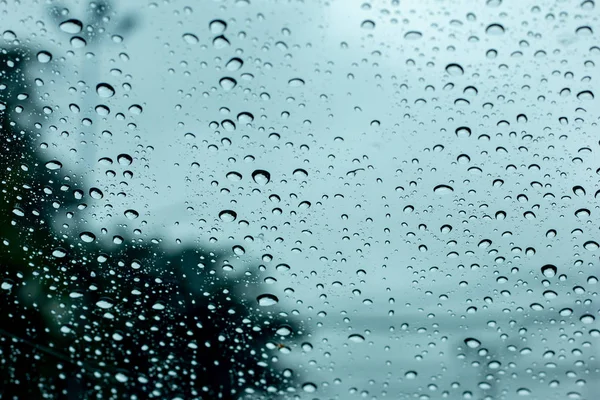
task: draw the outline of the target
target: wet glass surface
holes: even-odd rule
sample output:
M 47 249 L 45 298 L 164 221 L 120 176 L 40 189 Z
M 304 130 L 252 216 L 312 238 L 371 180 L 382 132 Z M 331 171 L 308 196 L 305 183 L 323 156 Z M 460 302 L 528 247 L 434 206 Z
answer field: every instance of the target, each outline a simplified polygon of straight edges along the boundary
M 0 2 L 0 200 L 0 361 L 2 398 L 211 399 L 595 399 L 600 389 L 600 337 L 598 287 L 600 244 L 600 137 L 598 133 L 598 9 L 593 1 L 282 1 L 259 0 L 197 1 L 90 1 Z

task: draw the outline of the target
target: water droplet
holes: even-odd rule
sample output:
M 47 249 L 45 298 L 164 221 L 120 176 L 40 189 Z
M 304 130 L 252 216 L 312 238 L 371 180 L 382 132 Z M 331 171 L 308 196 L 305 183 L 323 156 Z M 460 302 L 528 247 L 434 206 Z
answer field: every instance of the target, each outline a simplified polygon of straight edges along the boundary
M 593 315 L 589 314 L 586 314 L 580 317 L 580 321 L 585 324 L 591 324 L 595 321 L 595 317 Z
M 227 222 L 231 222 L 235 221 L 237 217 L 237 213 L 231 210 L 224 210 L 219 213 L 219 217 L 222 221 Z
M 305 83 L 305 81 L 299 78 L 293 78 L 288 81 L 288 85 L 291 87 L 299 87 L 304 85 Z
M 491 35 L 501 35 L 505 33 L 505 27 L 500 24 L 494 23 L 487 26 L 486 30 L 486 34 Z
M 303 392 L 304 391 L 308 393 L 313 393 L 317 390 L 317 386 L 313 383 L 311 382 L 307 382 L 302 385 Z
M 210 21 L 209 26 L 210 32 L 217 35 L 221 34 L 226 30 L 227 26 L 226 22 L 222 20 L 218 19 L 217 19 Z
M 216 37 L 213 40 L 213 47 L 216 49 L 222 49 L 227 47 L 230 46 L 230 43 L 227 38 L 224 37 L 226 36 L 221 35 Z
M 459 76 L 464 74 L 464 70 L 462 66 L 458 64 L 454 63 L 452 63 L 447 65 L 445 69 L 448 74 L 452 76 Z
M 100 189 L 96 188 L 91 188 L 89 191 L 90 196 L 94 199 L 102 199 L 104 195 L 103 196 L 103 192 Z
M 101 298 L 97 303 L 96 301 L 96 306 L 103 309 L 108 309 L 113 307 L 114 305 L 114 303 L 112 299 L 108 298 Z
M 553 265 L 549 264 L 548 264 L 541 267 L 541 271 L 544 276 L 548 278 L 551 278 L 555 276 L 557 272 L 557 267 Z
M 249 124 L 250 123 L 254 120 L 254 116 L 251 113 L 247 112 L 242 112 L 237 115 L 237 118 L 238 122 L 245 124 Z
M 348 336 L 348 340 L 354 343 L 360 343 L 365 341 L 365 337 L 359 334 L 352 334 Z
M 235 57 L 234 57 L 227 62 L 226 67 L 229 71 L 236 71 L 243 67 L 243 60 L 239 58 Z
M 71 34 L 75 34 L 80 33 L 83 27 L 83 23 L 80 20 L 74 19 L 70 19 L 60 23 L 59 27 L 61 31 Z
M 588 37 L 593 35 L 593 31 L 591 27 L 587 26 L 580 26 L 575 30 L 576 35 L 583 37 Z
M 585 100 L 590 100 L 594 99 L 594 95 L 593 92 L 586 90 L 587 91 L 582 91 L 577 94 L 577 98 L 580 100 L 584 101 Z
M 124 212 L 125 217 L 131 220 L 135 219 L 139 217 L 139 213 L 136 211 L 132 209 L 129 209 Z
M 82 232 L 80 235 L 80 239 L 84 242 L 86 243 L 90 243 L 94 241 L 96 238 L 96 237 L 93 233 L 89 232 Z
M 455 190 L 453 188 L 447 185 L 438 185 L 434 187 L 433 191 L 437 194 L 438 194 L 442 195 L 451 193 Z
M 101 83 L 96 86 L 96 91 L 99 97 L 104 98 L 109 98 L 115 95 L 115 91 L 113 87 L 109 84 L 105 83 Z
M 57 248 L 52 251 L 52 256 L 56 258 L 63 258 L 67 255 L 67 251 L 65 249 L 61 248 Z
M 464 126 L 456 129 L 455 132 L 456 136 L 460 138 L 466 138 L 471 136 L 471 129 L 468 127 L 464 127 Z
M 584 248 L 589 251 L 596 251 L 600 246 L 597 242 L 593 241 L 588 241 L 583 244 Z
M 41 63 L 49 63 L 52 59 L 52 54 L 47 51 L 41 51 L 37 53 L 37 60 Z
M 279 300 L 275 295 L 269 294 L 258 295 L 257 300 L 258 304 L 263 307 L 267 307 L 272 306 L 278 303 L 280 301 Z
M 528 396 L 532 393 L 531 392 L 529 389 L 525 388 L 520 388 L 518 389 L 517 390 L 517 394 L 520 396 Z
M 195 35 L 190 33 L 186 33 L 182 35 L 183 40 L 188 44 L 193 45 L 193 44 L 197 44 L 199 41 L 198 37 Z
M 415 379 L 418 375 L 419 374 L 415 371 L 414 371 L 410 370 L 412 371 L 407 371 L 405 374 L 405 378 L 408 379 Z
M 468 338 L 464 340 L 464 343 L 470 348 L 475 349 L 473 348 L 478 348 L 481 344 L 482 343 L 478 340 L 474 338 Z
M 297 177 L 298 178 L 303 179 L 308 177 L 308 172 L 303 169 L 297 169 L 293 171 L 293 176 Z
M 131 156 L 127 154 L 120 154 L 117 156 L 117 160 L 120 165 L 124 166 L 128 166 L 132 164 L 133 160 Z
M 371 20 L 364 20 L 361 24 L 361 28 L 369 30 L 373 30 L 375 27 L 375 23 Z
M 45 165 L 46 168 L 50 170 L 57 170 L 62 168 L 62 163 L 56 160 L 51 160 L 53 161 L 48 161 Z
M 253 181 L 260 185 L 265 185 L 270 182 L 270 174 L 268 171 L 262 170 L 255 170 L 252 174 Z
M 418 31 L 409 31 L 405 33 L 404 38 L 408 40 L 416 40 L 421 38 L 422 37 L 422 33 Z
M 225 77 L 220 79 L 219 83 L 222 88 L 227 91 L 231 90 L 237 85 L 237 81 L 234 79 L 230 77 Z

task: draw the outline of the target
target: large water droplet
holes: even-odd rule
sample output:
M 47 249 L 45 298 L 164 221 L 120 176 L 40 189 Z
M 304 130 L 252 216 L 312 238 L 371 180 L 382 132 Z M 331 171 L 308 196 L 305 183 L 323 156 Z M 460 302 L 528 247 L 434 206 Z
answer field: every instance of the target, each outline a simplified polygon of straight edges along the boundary
M 115 91 L 113 87 L 110 84 L 106 83 L 101 83 L 96 86 L 96 91 L 98 95 L 99 96 L 103 98 L 109 98 L 115 95 Z
M 592 91 L 586 90 L 587 91 L 582 91 L 577 94 L 577 98 L 580 100 L 592 100 L 594 99 L 594 95 Z
M 71 34 L 75 34 L 80 33 L 83 27 L 83 23 L 80 20 L 74 19 L 70 19 L 60 23 L 59 27 L 61 31 Z
M 471 129 L 468 127 L 464 127 L 464 126 L 456 129 L 455 132 L 456 136 L 460 138 L 466 138 L 471 136 Z
M 299 78 L 293 78 L 288 81 L 288 85 L 291 87 L 299 87 L 304 85 L 305 83 L 305 81 Z
M 441 184 L 443 185 L 438 185 L 434 187 L 433 191 L 437 194 L 438 194 L 442 195 L 451 193 L 455 190 L 450 186 L 446 185 Z
M 418 31 L 409 31 L 405 33 L 404 38 L 408 40 L 416 40 L 421 38 L 422 37 L 422 33 Z
M 486 33 L 489 35 L 500 35 L 504 34 L 505 30 L 504 26 L 500 24 L 494 23 L 489 25 L 486 29 Z
M 41 63 L 49 63 L 52 59 L 52 54 L 47 51 L 41 51 L 37 53 L 37 60 Z
M 94 241 L 96 238 L 94 234 L 90 232 L 83 232 L 80 234 L 80 238 L 83 242 L 88 243 L 90 243 Z
M 224 210 L 219 213 L 219 217 L 222 221 L 227 222 L 231 222 L 235 221 L 237 217 L 237 213 L 231 210 Z
M 214 19 L 216 20 L 212 20 L 209 24 L 209 28 L 211 33 L 217 35 L 221 34 L 226 30 L 227 26 L 226 22 L 222 20 L 218 19 Z
M 361 28 L 368 30 L 373 30 L 375 27 L 375 23 L 371 20 L 364 20 L 361 24 Z
M 596 251 L 600 246 L 597 242 L 593 241 L 588 241 L 583 244 L 584 248 L 589 251 Z
M 96 302 L 96 306 L 103 309 L 108 309 L 113 307 L 114 305 L 114 303 L 112 299 L 108 298 L 101 298 L 100 300 Z
M 229 71 L 236 71 L 243 67 L 243 60 L 239 58 L 235 57 L 234 57 L 227 62 L 226 67 Z
M 593 31 L 591 27 L 587 26 L 581 26 L 576 29 L 576 35 L 583 37 L 588 37 L 593 35 Z
M 126 217 L 127 218 L 131 220 L 136 219 L 139 217 L 139 213 L 136 211 L 132 209 L 129 209 L 125 211 L 124 214 Z
M 229 77 L 223 77 L 225 78 L 221 78 L 219 82 L 220 86 L 225 90 L 228 91 L 232 89 L 237 85 L 237 81 L 233 78 Z
M 464 70 L 462 66 L 458 64 L 454 63 L 452 63 L 447 65 L 445 69 L 448 74 L 452 76 L 459 76 L 464 74 Z
M 131 156 L 127 154 L 120 154 L 117 156 L 117 160 L 120 165 L 124 166 L 128 166 L 132 164 L 133 160 Z
M 557 267 L 553 265 L 549 264 L 548 264 L 541 267 L 541 271 L 544 276 L 548 278 L 551 278 L 555 276 L 557 272 Z
M 308 393 L 313 393 L 317 390 L 317 386 L 313 383 L 311 382 L 307 382 L 302 385 L 303 392 L 304 391 Z
M 52 256 L 56 258 L 63 258 L 67 255 L 67 251 L 65 249 L 61 248 L 57 248 L 52 251 Z
M 272 306 L 278 303 L 279 299 L 274 295 L 270 294 L 262 294 L 257 297 L 257 301 L 260 306 L 265 307 Z
M 365 337 L 359 334 L 352 334 L 348 336 L 348 340 L 354 343 L 360 343 L 365 341 Z
M 262 170 L 256 170 L 252 173 L 252 177 L 255 182 L 260 185 L 265 185 L 270 182 L 270 174 L 268 171 Z
M 196 44 L 200 41 L 199 40 L 197 36 L 193 34 L 189 33 L 185 33 L 182 37 L 184 41 L 188 44 L 192 44 L 190 45 Z
M 53 161 L 48 161 L 45 165 L 46 168 L 50 170 L 57 170 L 62 168 L 62 163 L 56 160 L 51 160 Z
M 481 344 L 482 343 L 478 340 L 474 338 L 468 338 L 464 340 L 464 343 L 470 348 L 475 349 L 473 348 L 478 348 Z

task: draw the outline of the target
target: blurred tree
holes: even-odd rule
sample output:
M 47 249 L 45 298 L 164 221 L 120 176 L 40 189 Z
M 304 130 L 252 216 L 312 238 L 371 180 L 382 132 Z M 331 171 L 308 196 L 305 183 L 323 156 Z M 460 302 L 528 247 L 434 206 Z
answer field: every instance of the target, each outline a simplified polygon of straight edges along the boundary
M 103 246 L 93 236 L 71 237 L 54 231 L 52 220 L 73 217 L 93 199 L 86 197 L 85 180 L 65 173 L 60 163 L 39 159 L 36 125 L 47 119 L 28 67 L 37 61 L 36 54 L 29 48 L 18 45 L 0 49 L 0 187 L 2 192 L 0 212 L 0 264 L 2 268 L 0 327 L 1 377 L 0 398 L 217 398 L 222 399 L 276 397 L 293 384 L 291 371 L 278 366 L 277 353 L 288 349 L 302 333 L 298 324 L 285 314 L 262 310 L 248 293 L 248 280 L 226 278 L 222 272 L 223 250 L 198 247 L 174 252 L 155 244 L 130 240 L 119 246 Z

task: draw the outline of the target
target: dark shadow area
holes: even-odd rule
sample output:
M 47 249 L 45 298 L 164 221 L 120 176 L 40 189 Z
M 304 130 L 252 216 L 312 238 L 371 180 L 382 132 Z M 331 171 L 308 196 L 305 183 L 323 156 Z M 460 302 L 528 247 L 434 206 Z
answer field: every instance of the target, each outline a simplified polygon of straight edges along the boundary
M 67 398 L 72 399 L 95 398 L 203 398 L 207 399 L 274 398 L 295 386 L 296 377 L 277 356 L 288 350 L 302 333 L 299 323 L 273 307 L 259 307 L 252 288 L 262 284 L 245 278 L 227 278 L 222 270 L 225 253 L 221 250 L 201 246 L 170 251 L 157 244 L 126 237 L 123 245 L 105 247 L 94 237 L 72 237 L 57 233 L 52 227 L 53 221 L 67 219 L 77 220 L 77 212 L 93 202 L 82 177 L 70 175 L 59 165 L 39 158 L 34 126 L 47 118 L 39 101 L 41 95 L 31 77 L 27 76 L 28 65 L 37 61 L 36 52 L 25 46 L 0 49 L 0 199 L 0 258 L 1 272 L 0 308 L 1 398 Z

